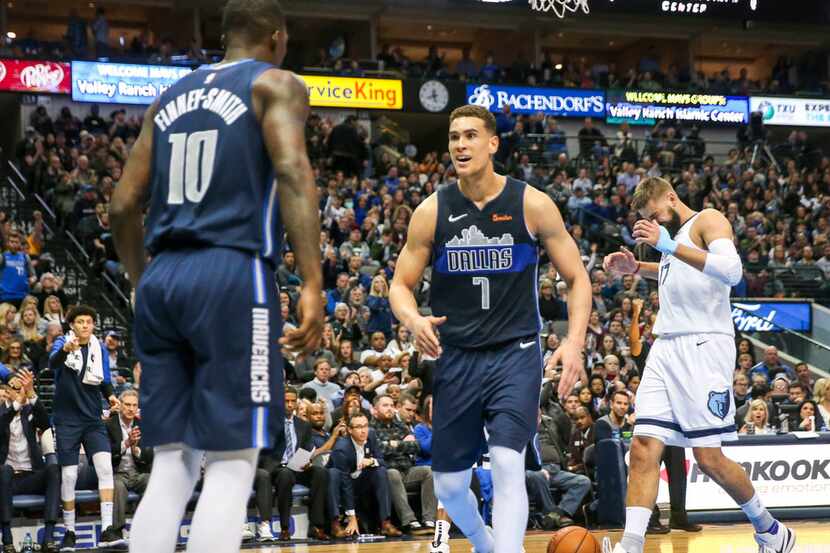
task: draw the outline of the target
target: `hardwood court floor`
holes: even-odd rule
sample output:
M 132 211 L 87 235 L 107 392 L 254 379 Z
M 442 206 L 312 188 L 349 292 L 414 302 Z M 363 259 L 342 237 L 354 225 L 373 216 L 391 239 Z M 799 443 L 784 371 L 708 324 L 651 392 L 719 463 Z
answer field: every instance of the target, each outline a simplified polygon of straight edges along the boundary
M 752 536 L 752 528 L 747 524 L 706 526 L 701 533 L 689 534 L 675 531 L 668 535 L 648 536 L 644 553 L 757 553 L 757 546 Z M 422 539 L 417 541 L 398 541 L 363 543 L 355 543 L 339 542 L 328 545 L 317 545 L 311 546 L 298 542 L 291 545 L 275 546 L 242 549 L 244 553 L 287 553 L 291 550 L 295 553 L 429 553 L 429 539 Z M 789 525 L 797 532 L 797 545 L 792 553 L 830 553 L 830 520 L 821 522 L 794 522 Z M 528 533 L 525 542 L 526 553 L 545 553 L 550 534 L 538 532 Z M 454 538 L 451 542 L 451 553 L 470 553 L 469 541 Z M 619 539 L 620 533 L 615 532 L 607 534 L 615 541 Z M 605 532 L 595 532 L 594 535 L 600 542 Z

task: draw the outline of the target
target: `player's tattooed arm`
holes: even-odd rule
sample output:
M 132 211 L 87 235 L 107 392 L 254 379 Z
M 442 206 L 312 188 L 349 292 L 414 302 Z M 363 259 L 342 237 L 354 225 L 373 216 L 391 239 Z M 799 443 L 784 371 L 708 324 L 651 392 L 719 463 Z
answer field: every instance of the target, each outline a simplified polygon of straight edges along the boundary
M 126 269 L 130 280 L 135 289 L 145 268 L 146 255 L 144 247 L 143 209 L 150 183 L 154 117 L 157 110 L 158 101 L 155 101 L 145 112 L 141 130 L 128 159 L 120 181 L 113 194 L 109 212 L 111 220 L 114 244 L 119 257 Z
M 305 142 L 305 124 L 309 112 L 308 95 L 304 84 L 290 72 L 274 69 L 263 72 L 254 82 L 252 93 L 255 109 L 261 121 L 263 137 L 277 177 L 281 219 L 295 255 L 298 268 L 303 280 L 302 292 L 298 306 L 301 318 L 299 328 L 286 333 L 281 342 L 291 349 L 309 351 L 315 350 L 321 338 L 323 313 L 321 295 L 322 279 L 321 256 L 319 248 L 320 226 L 317 192 Z

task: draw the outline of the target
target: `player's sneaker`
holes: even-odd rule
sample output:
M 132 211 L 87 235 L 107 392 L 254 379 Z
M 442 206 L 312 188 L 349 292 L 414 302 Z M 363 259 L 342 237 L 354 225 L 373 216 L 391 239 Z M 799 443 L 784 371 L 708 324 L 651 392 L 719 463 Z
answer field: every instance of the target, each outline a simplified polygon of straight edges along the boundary
M 796 541 L 794 531 L 788 528 L 780 522 L 776 521 L 771 528 L 769 532 L 759 533 L 755 533 L 755 539 L 759 546 L 759 553 L 789 553 L 793 550 Z
M 103 530 L 98 544 L 102 547 L 112 547 L 126 544 L 121 530 L 117 530 L 111 526 L 110 526 Z
M 270 523 L 267 521 L 261 521 L 258 526 L 258 542 L 271 542 L 276 541 L 275 537 L 273 536 Z
M 485 526 L 486 530 L 491 536 L 492 538 L 493 534 L 493 530 L 491 526 Z M 475 548 L 471 546 L 471 553 L 476 553 Z M 522 553 L 526 553 L 526 551 L 524 547 L 522 547 L 521 552 Z
M 620 543 L 618 543 L 612 548 L 610 539 L 608 537 L 604 537 L 602 543 L 602 553 L 628 553 L 624 549 Z
M 255 538 L 255 534 L 248 523 L 244 523 L 242 530 L 242 538 L 243 542 L 251 541 Z
M 430 546 L 429 553 L 450 553 L 450 547 L 448 542 L 444 541 L 431 541 Z

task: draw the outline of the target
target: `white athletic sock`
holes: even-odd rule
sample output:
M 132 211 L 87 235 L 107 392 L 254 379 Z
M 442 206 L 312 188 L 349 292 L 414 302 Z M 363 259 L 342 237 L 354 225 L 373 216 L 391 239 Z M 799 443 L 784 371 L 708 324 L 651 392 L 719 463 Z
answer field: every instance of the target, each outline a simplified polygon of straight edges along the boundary
M 63 511 L 64 526 L 67 531 L 75 532 L 76 511 L 74 509 L 70 511 L 64 510 Z
M 132 521 L 129 549 L 131 553 L 163 552 L 174 551 L 178 540 L 180 524 L 188 502 L 192 495 L 194 487 L 200 475 L 200 465 L 203 455 L 202 451 L 194 450 L 183 444 L 173 444 L 159 447 L 155 449 L 153 466 L 148 485 Z M 238 526 L 241 530 L 241 521 Z
M 104 530 L 112 526 L 113 522 L 113 502 L 111 501 L 107 502 L 103 501 L 100 503 L 101 517 L 102 529 Z
M 635 506 L 626 508 L 626 517 L 624 533 L 620 543 L 627 553 L 643 553 L 645 541 L 645 535 L 652 511 L 644 507 Z
M 436 493 L 445 509 L 456 525 L 464 534 L 472 544 L 475 549 L 476 553 L 492 553 L 494 549 L 494 543 L 492 535 L 486 529 L 483 520 L 478 510 L 478 502 L 470 487 L 472 469 L 454 472 L 433 472 Z
M 446 543 L 449 539 L 450 523 L 444 520 L 436 520 L 435 523 L 434 543 Z
M 238 553 L 242 540 L 242 525 L 247 519 L 247 505 L 253 484 L 259 452 L 258 448 L 233 451 L 208 452 L 203 487 L 193 518 L 186 551 L 190 553 Z
M 493 503 L 493 525 L 495 549 L 498 553 L 521 553 L 527 522 L 529 509 L 527 491 L 525 483 L 525 453 L 501 446 L 493 446 L 489 448 L 491 462 L 494 494 Z
M 745 504 L 740 505 L 740 507 L 749 519 L 757 533 L 773 532 L 776 521 L 769 512 L 763 505 L 757 493 Z

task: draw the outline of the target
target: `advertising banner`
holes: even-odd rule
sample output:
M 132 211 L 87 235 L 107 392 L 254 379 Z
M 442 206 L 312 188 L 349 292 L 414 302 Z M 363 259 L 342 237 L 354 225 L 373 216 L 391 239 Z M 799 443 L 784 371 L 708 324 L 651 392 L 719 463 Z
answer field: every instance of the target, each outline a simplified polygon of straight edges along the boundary
M 70 67 L 68 63 L 48 61 L 0 59 L 0 91 L 35 93 L 69 94 L 71 90 Z
M 806 126 L 830 127 L 830 99 L 815 99 L 768 97 L 758 97 L 752 96 L 750 100 L 750 112 L 762 112 L 764 124 L 771 125 Z
M 485 84 L 478 85 L 467 84 L 467 103 L 485 107 L 493 112 L 499 112 L 509 103 L 512 113 L 525 114 L 543 113 L 547 115 L 562 117 L 595 117 L 600 118 L 604 116 L 604 92 L 599 90 L 564 89 L 508 86 Z
M 187 67 L 163 66 L 114 63 L 72 61 L 72 97 L 73 101 L 122 104 L 150 104 L 181 77 L 190 73 L 191 69 Z
M 301 75 L 308 89 L 310 105 L 316 107 L 399 110 L 403 108 L 403 88 L 401 80 L 387 79 L 373 79 L 358 77 L 342 77 L 307 75 Z
M 779 332 L 785 329 L 800 332 L 812 332 L 812 308 L 809 302 L 748 301 L 744 302 L 732 301 L 732 318 L 738 330 L 744 332 Z
M 741 465 L 749 476 L 757 492 L 767 507 L 813 507 L 830 505 L 830 460 L 827 443 L 814 442 L 782 445 L 725 445 L 722 450 L 726 456 Z M 687 477 L 687 506 L 688 511 L 707 510 L 737 509 L 735 502 L 720 486 L 703 474 L 696 462 L 691 449 L 686 449 Z M 663 467 L 657 502 L 669 502 L 666 471 Z
M 652 125 L 661 120 L 693 123 L 736 126 L 748 123 L 749 102 L 747 97 L 684 92 L 615 90 L 607 92 L 606 111 L 606 123 L 613 124 L 627 122 L 631 124 Z

